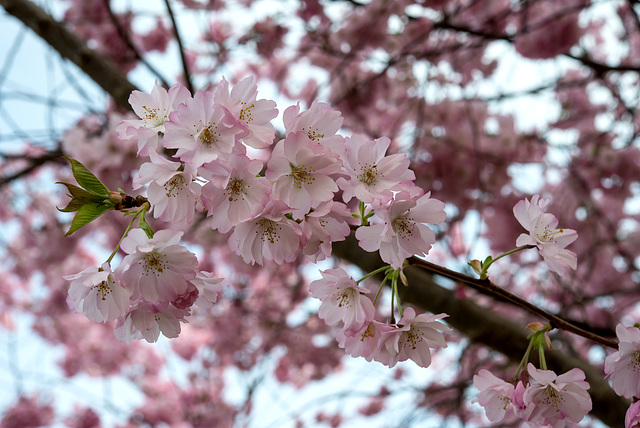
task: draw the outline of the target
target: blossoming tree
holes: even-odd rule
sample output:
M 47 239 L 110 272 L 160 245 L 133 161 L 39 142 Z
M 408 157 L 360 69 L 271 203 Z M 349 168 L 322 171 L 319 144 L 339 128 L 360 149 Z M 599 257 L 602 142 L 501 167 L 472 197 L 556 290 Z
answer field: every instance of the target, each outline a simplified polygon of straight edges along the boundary
M 397 403 L 407 410 L 399 426 L 423 426 L 425 418 L 456 421 L 465 426 L 640 426 L 640 320 L 638 190 L 640 171 L 637 104 L 640 7 L 634 2 L 466 0 L 412 1 L 158 1 L 153 7 L 100 0 L 55 2 L 51 15 L 28 0 L 0 0 L 5 12 L 37 33 L 111 97 L 100 109 L 82 109 L 75 124 L 42 140 L 20 130 L 14 131 L 17 149 L 2 155 L 2 220 L 7 229 L 0 286 L 1 326 L 9 333 L 29 315 L 31 330 L 63 353 L 58 363 L 66 378 L 124 379 L 141 397 L 139 406 L 113 411 L 120 426 L 264 426 L 258 397 L 268 381 L 303 392 L 328 379 L 343 389 L 342 378 L 355 361 L 384 370 L 363 399 L 345 392 L 273 419 L 273 426 L 349 425 L 361 417 L 381 426 L 397 424 Z M 69 412 L 52 397 L 20 389 L 0 422 L 1 427 L 44 426 L 59 422 L 76 428 L 107 425 L 105 406 L 78 399 Z M 229 399 L 230 379 L 251 379 L 239 400 Z M 144 92 L 131 83 L 138 72 L 147 77 Z M 3 123 L 15 128 L 8 114 Z

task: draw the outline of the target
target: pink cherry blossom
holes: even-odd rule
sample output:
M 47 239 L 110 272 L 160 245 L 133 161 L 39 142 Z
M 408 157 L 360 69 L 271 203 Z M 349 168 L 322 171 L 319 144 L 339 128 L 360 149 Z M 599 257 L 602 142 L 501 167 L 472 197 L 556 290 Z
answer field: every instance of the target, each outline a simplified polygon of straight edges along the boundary
M 563 427 L 566 419 L 578 423 L 592 408 L 591 399 L 587 391 L 589 387 L 588 382 L 584 381 L 585 375 L 582 370 L 575 368 L 561 375 L 556 375 L 553 371 L 537 369 L 529 362 L 528 372 L 532 380 L 536 382 L 529 385 L 523 395 L 525 410 L 520 414 L 524 420 L 537 426 L 548 425 L 555 427 Z
M 621 324 L 616 325 L 616 333 L 619 340 L 619 346 L 618 351 L 611 353 L 605 360 L 604 370 L 607 378 L 611 379 L 613 388 L 616 393 L 627 398 L 640 397 L 640 329 L 634 326 L 630 327 L 625 327 Z
M 301 112 L 299 103 L 295 105 L 288 107 L 283 114 L 283 120 L 285 128 L 285 135 L 301 132 L 306 133 L 309 138 L 314 141 L 342 156 L 345 154 L 345 138 L 335 133 L 342 127 L 343 117 L 339 111 L 331 109 L 329 105 L 315 100 L 307 111 Z
M 296 222 L 286 218 L 285 214 L 291 211 L 289 207 L 281 201 L 271 200 L 265 207 L 262 213 L 255 218 L 239 224 L 235 228 L 228 241 L 229 248 L 238 255 L 242 256 L 243 260 L 247 263 L 262 265 L 264 260 L 273 260 L 276 264 L 289 263 L 296 259 L 301 245 L 302 230 Z
M 169 121 L 165 123 L 166 132 L 162 144 L 166 148 L 173 148 L 178 149 L 176 155 L 181 160 L 192 164 L 197 167 L 214 160 L 224 153 L 228 154 L 234 152 L 235 136 L 240 130 L 234 127 L 230 127 L 223 123 L 223 118 L 225 114 L 225 110 L 214 103 L 214 93 L 210 91 L 197 92 L 194 97 L 187 100 L 185 104 L 180 105 L 177 110 L 170 114 Z
M 395 327 L 375 320 L 373 320 L 364 324 L 361 329 L 357 331 L 341 329 L 337 331 L 336 338 L 338 342 L 338 346 L 344 349 L 346 353 L 354 357 L 363 357 L 368 361 L 377 361 L 389 365 L 392 356 L 386 348 L 381 349 L 380 345 L 380 341 L 385 332 L 395 331 Z
M 140 120 L 124 120 L 116 129 L 121 139 L 138 139 L 138 155 L 145 156 L 151 152 L 156 151 L 159 146 L 159 133 L 165 133 L 165 124 L 171 112 L 175 111 L 179 105 L 187 102 L 191 97 L 187 88 L 179 84 L 175 84 L 168 91 L 160 86 L 156 82 L 150 94 L 134 90 L 129 97 L 129 103 Z
M 563 275 L 569 267 L 575 270 L 577 266 L 577 258 L 576 254 L 564 248 L 577 239 L 578 235 L 576 231 L 571 229 L 556 229 L 558 221 L 553 214 L 545 213 L 544 209 L 549 205 L 550 200 L 542 199 L 536 194 L 531 198 L 531 202 L 527 199 L 521 200 L 514 206 L 513 211 L 516 218 L 530 234 L 521 234 L 516 241 L 517 246 L 533 245 L 537 247 L 551 271 Z
M 190 224 L 193 220 L 197 203 L 202 187 L 194 181 L 197 175 L 196 168 L 192 165 L 170 161 L 151 151 L 150 156 L 151 162 L 144 163 L 140 168 L 138 177 L 133 180 L 134 189 L 141 188 L 145 183 L 150 183 L 147 192 L 147 197 L 153 208 L 154 217 L 163 221 L 171 223 L 176 228 Z
M 331 256 L 333 242 L 343 241 L 351 232 L 347 219 L 351 218 L 351 211 L 343 204 L 332 200 L 321 203 L 316 208 L 306 215 L 302 224 L 303 232 L 306 238 L 306 244 L 303 249 L 303 253 L 313 262 L 321 261 Z
M 74 275 L 64 276 L 65 279 L 71 281 L 67 301 L 70 307 L 78 313 L 82 312 L 90 320 L 98 322 L 106 322 L 114 320 L 129 311 L 131 293 L 116 280 L 108 263 L 104 263 L 100 268 L 92 267 Z
M 340 178 L 336 182 L 343 191 L 343 198 L 346 203 L 355 196 L 360 202 L 371 203 L 375 200 L 388 201 L 392 196 L 392 190 L 401 190 L 400 183 L 409 182 L 415 179 L 415 174 L 409 168 L 409 160 L 404 152 L 387 156 L 386 152 L 391 142 L 389 138 L 383 137 L 369 142 L 357 134 L 346 141 L 346 154 L 344 168 L 350 178 Z
M 195 304 L 203 308 L 210 308 L 218 299 L 219 295 L 222 291 L 222 284 L 223 278 L 215 277 L 214 273 L 203 271 L 199 271 L 196 275 L 196 277 L 189 282 L 197 288 L 197 299 L 195 300 Z
M 371 252 L 379 250 L 382 259 L 396 269 L 401 268 L 406 258 L 415 255 L 426 255 L 435 241 L 435 234 L 425 223 L 438 224 L 445 220 L 444 203 L 436 199 L 430 198 L 430 192 L 412 201 L 407 192 L 399 192 L 388 205 L 374 204 L 375 215 L 370 220 L 372 224 L 359 227 L 356 231 L 356 237 L 359 241 L 359 245 L 364 249 Z
M 493 423 L 497 423 L 509 416 L 515 416 L 516 409 L 514 405 L 514 399 L 515 389 L 514 385 L 503 380 L 497 377 L 487 370 L 481 369 L 473 378 L 474 386 L 480 391 L 476 400 L 485 410 L 487 418 Z
M 338 172 L 342 165 L 337 155 L 329 150 L 309 139 L 306 133 L 302 132 L 287 135 L 285 140 L 279 142 L 274 149 L 274 153 L 268 163 L 265 177 L 274 183 L 273 187 L 272 196 L 282 201 L 293 209 L 294 218 L 301 219 L 313 208 L 317 207 L 319 203 L 331 200 L 338 188 L 331 175 Z
M 177 338 L 181 330 L 180 322 L 184 322 L 189 312 L 168 304 L 153 304 L 148 302 L 140 301 L 124 316 L 119 318 L 114 329 L 114 333 L 117 339 L 128 344 L 133 341 L 131 340 L 144 338 L 147 342 L 153 343 L 157 341 L 161 332 L 166 338 Z
M 259 149 L 267 147 L 274 143 L 275 131 L 271 121 L 277 116 L 278 112 L 274 101 L 263 99 L 257 100 L 257 85 L 254 77 L 250 76 L 237 83 L 229 94 L 229 82 L 223 78 L 215 92 L 214 99 L 226 112 L 225 121 L 232 126 L 238 126 L 245 131 L 237 136 L 248 146 Z
M 211 217 L 211 229 L 217 229 L 224 234 L 233 227 L 254 217 L 259 214 L 267 203 L 271 185 L 266 178 L 258 176 L 264 165 L 258 160 L 252 160 L 243 155 L 229 155 L 200 168 L 200 174 L 209 181 L 202 187 L 202 200 L 207 211 L 207 215 Z
M 395 329 L 386 331 L 380 340 L 380 349 L 385 348 L 391 356 L 390 361 L 382 362 L 392 368 L 397 362 L 404 361 L 411 359 L 418 365 L 425 368 L 431 364 L 431 353 L 429 348 L 446 348 L 447 346 L 442 331 L 451 331 L 451 328 L 437 321 L 449 315 L 445 314 L 439 314 L 435 315 L 421 314 L 416 316 L 414 308 L 406 307 L 403 316 L 398 322 Z
M 640 401 L 636 401 L 631 404 L 627 411 L 625 415 L 625 428 L 640 428 Z
M 121 243 L 121 249 L 127 254 L 116 270 L 116 274 L 132 294 L 133 299 L 141 298 L 149 302 L 171 302 L 187 291 L 189 284 L 188 282 L 196 277 L 198 258 L 179 243 L 182 233 L 169 230 L 161 230 L 155 233 L 154 238 L 148 238 L 143 229 L 132 229 Z
M 321 272 L 322 278 L 311 283 L 309 287 L 312 296 L 323 301 L 318 310 L 318 315 L 330 326 L 344 321 L 344 331 L 346 335 L 357 331 L 372 321 L 375 313 L 375 308 L 371 299 L 367 296 L 371 291 L 358 285 L 355 280 L 342 269 L 329 269 Z

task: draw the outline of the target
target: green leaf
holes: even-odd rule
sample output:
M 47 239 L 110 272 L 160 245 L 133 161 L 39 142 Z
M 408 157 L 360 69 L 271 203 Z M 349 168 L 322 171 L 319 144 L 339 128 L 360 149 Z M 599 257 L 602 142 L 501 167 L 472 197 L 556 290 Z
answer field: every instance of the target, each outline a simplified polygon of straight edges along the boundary
M 79 185 L 88 191 L 96 195 L 108 196 L 110 194 L 110 190 L 86 167 L 83 164 L 76 160 L 65 156 L 65 158 L 71 162 L 72 170 L 73 174 Z
M 108 207 L 101 203 L 87 203 L 80 207 L 72 222 L 69 231 L 65 235 L 66 237 L 70 235 L 77 230 L 84 226 L 88 224 L 99 217 L 107 211 Z
M 56 184 L 60 184 L 65 185 L 68 191 L 71 198 L 89 202 L 100 202 L 104 200 L 104 195 L 97 195 L 93 193 L 79 187 L 73 184 L 62 182 L 56 182 Z
M 57 207 L 56 208 L 61 212 L 74 212 L 79 210 L 83 206 L 87 204 L 87 202 L 77 199 L 71 199 L 67 206 L 65 208 L 61 209 Z

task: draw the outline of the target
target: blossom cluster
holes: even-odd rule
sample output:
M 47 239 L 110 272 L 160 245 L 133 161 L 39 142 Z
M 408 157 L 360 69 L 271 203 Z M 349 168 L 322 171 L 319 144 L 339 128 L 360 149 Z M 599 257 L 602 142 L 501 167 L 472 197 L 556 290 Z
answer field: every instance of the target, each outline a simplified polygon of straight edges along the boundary
M 409 160 L 405 153 L 387 154 L 391 141 L 386 137 L 370 140 L 357 134 L 346 138 L 336 133 L 342 126 L 342 115 L 324 103 L 314 102 L 307 111 L 300 111 L 300 105 L 292 105 L 283 112 L 284 136 L 278 142 L 272 121 L 278 114 L 274 100 L 258 99 L 255 79 L 250 77 L 231 87 L 224 78 L 214 90 L 196 92 L 193 97 L 186 88 L 178 84 L 167 90 L 156 84 L 150 94 L 134 91 L 128 99 L 138 118 L 125 120 L 116 128 L 120 138 L 137 142 L 139 156 L 148 158 L 133 181 L 134 190 L 146 187 L 148 201 L 155 218 L 168 224 L 170 229 L 153 232 L 141 229 L 130 230 L 120 245 L 126 256 L 113 272 L 109 263 L 67 277 L 72 283 L 68 299 L 71 307 L 98 322 L 117 320 L 115 331 L 117 338 L 127 342 L 137 338 L 156 341 L 160 332 L 168 337 L 176 337 L 193 304 L 209 305 L 216 300 L 220 279 L 207 272 L 199 272 L 197 257 L 179 243 L 182 231 L 192 224 L 198 212 L 203 212 L 211 229 L 228 234 L 228 247 L 247 263 L 262 265 L 266 260 L 279 264 L 293 262 L 301 253 L 314 263 L 331 256 L 332 242 L 344 240 L 354 226 L 361 247 L 368 251 L 379 251 L 382 259 L 396 269 L 402 268 L 405 259 L 413 255 L 426 255 L 435 241 L 435 233 L 426 223 L 437 224 L 445 220 L 444 204 L 414 184 L 415 175 L 409 168 Z M 408 332 L 412 323 L 427 322 L 421 316 L 408 319 L 409 310 L 402 322 Z M 365 317 L 359 320 L 373 321 L 372 304 Z M 399 337 L 385 346 L 397 349 Z M 397 355 L 386 362 L 392 366 L 401 356 Z M 356 334 L 355 324 L 346 329 Z
M 324 103 L 314 102 L 307 111 L 301 112 L 299 104 L 289 107 L 283 113 L 284 137 L 275 143 L 275 129 L 271 122 L 278 114 L 274 100 L 257 99 L 257 86 L 253 77 L 241 81 L 232 88 L 224 78 L 213 91 L 199 91 L 192 97 L 184 86 L 176 85 L 167 91 L 156 85 L 150 94 L 134 91 L 129 100 L 139 119 L 125 120 L 118 128 L 121 138 L 137 139 L 139 154 L 149 156 L 133 183 L 136 189 L 148 184 L 148 198 L 156 218 L 171 224 L 173 228 L 185 227 L 191 223 L 197 210 L 205 211 L 212 229 L 224 233 L 231 232 L 228 242 L 230 249 L 250 264 L 272 260 L 279 264 L 291 262 L 301 253 L 315 262 L 331 255 L 331 242 L 343 240 L 351 232 L 352 210 L 346 205 L 354 198 L 373 209 L 374 215 L 355 234 L 366 251 L 380 251 L 383 259 L 397 269 L 408 256 L 426 254 L 435 240 L 434 232 L 424 223 L 440 223 L 445 219 L 444 204 L 413 184 L 414 176 L 405 153 L 387 154 L 391 141 L 386 137 L 370 140 L 358 135 L 345 138 L 336 133 L 342 125 L 342 115 Z M 169 159 L 158 152 L 172 150 L 176 153 Z M 337 201 L 341 191 L 343 202 Z
M 222 278 L 217 278 L 211 273 L 197 270 L 197 257 L 178 242 L 183 233 L 167 230 L 159 231 L 150 239 L 142 229 L 132 229 L 122 241 L 121 248 L 127 254 L 114 272 L 109 263 L 104 263 L 100 268 L 92 267 L 64 278 L 71 281 L 67 303 L 74 309 L 85 314 L 91 321 L 104 322 L 117 320 L 114 332 L 119 340 L 129 343 L 134 339 L 144 339 L 150 342 L 156 342 L 160 333 L 169 338 L 179 337 L 180 325 L 190 313 L 193 304 L 208 307 L 217 300 Z
M 568 268 L 577 269 L 577 258 L 576 254 L 564 248 L 579 238 L 577 232 L 571 229 L 557 228 L 558 220 L 553 214 L 544 212 L 551 201 L 547 199 L 540 199 L 540 195 L 535 194 L 530 200 L 526 199 L 520 201 L 514 206 L 513 211 L 516 218 L 530 234 L 522 234 L 517 238 L 516 245 L 521 246 L 531 245 L 537 247 L 550 270 L 563 276 Z
M 533 427 L 547 426 L 552 427 L 564 427 L 567 420 L 577 423 L 592 409 L 591 399 L 588 393 L 589 385 L 585 380 L 585 374 L 580 369 L 575 368 L 559 376 L 551 370 L 536 369 L 530 362 L 527 371 L 532 382 L 525 386 L 521 380 L 515 386 L 497 377 L 487 370 L 483 369 L 473 378 L 474 385 L 480 390 L 476 401 L 485 408 L 487 418 L 494 423 L 500 422 L 504 419 L 518 417 Z
M 340 325 L 337 336 L 339 346 L 354 357 L 363 357 L 368 361 L 375 360 L 391 367 L 400 361 L 412 360 L 421 367 L 428 367 L 431 362 L 430 348 L 443 348 L 447 346 L 442 332 L 451 331 L 449 327 L 439 322 L 446 314 L 431 315 L 423 314 L 417 316 L 413 308 L 409 307 L 405 309 L 401 319 L 395 323 L 389 324 L 375 320 L 375 306 L 370 297 L 370 290 L 358 285 L 356 281 L 342 269 L 331 269 L 321 272 L 322 278 L 311 283 L 310 287 L 311 295 L 322 301 L 318 311 L 319 316 L 329 325 Z

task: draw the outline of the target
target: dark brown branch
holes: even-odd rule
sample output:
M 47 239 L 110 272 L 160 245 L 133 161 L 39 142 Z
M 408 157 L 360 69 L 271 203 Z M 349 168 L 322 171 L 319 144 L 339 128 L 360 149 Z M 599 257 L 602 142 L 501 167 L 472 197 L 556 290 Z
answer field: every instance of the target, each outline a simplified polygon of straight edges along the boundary
M 460 283 L 470 286 L 475 289 L 483 290 L 494 296 L 498 296 L 550 322 L 553 327 L 578 335 L 601 345 L 618 350 L 618 342 L 600 336 L 576 326 L 567 321 L 562 318 L 550 313 L 520 297 L 511 293 L 487 280 L 476 279 L 415 257 L 413 257 L 408 260 L 411 265 L 420 266 L 428 271 L 448 278 Z
M 0 0 L 0 4 L 8 13 L 21 21 L 35 32 L 62 55 L 61 56 L 70 60 L 80 68 L 112 97 L 118 106 L 129 110 L 128 98 L 132 91 L 137 89 L 133 84 L 129 82 L 124 73 L 105 55 L 89 48 L 84 41 L 64 27 L 64 25 L 54 19 L 34 3 L 27 0 Z
M 7 184 L 34 171 L 46 163 L 51 161 L 58 160 L 62 161 L 63 152 L 60 149 L 47 153 L 39 157 L 33 158 L 28 158 L 30 162 L 30 165 L 19 171 L 11 175 L 0 178 L 0 189 Z

